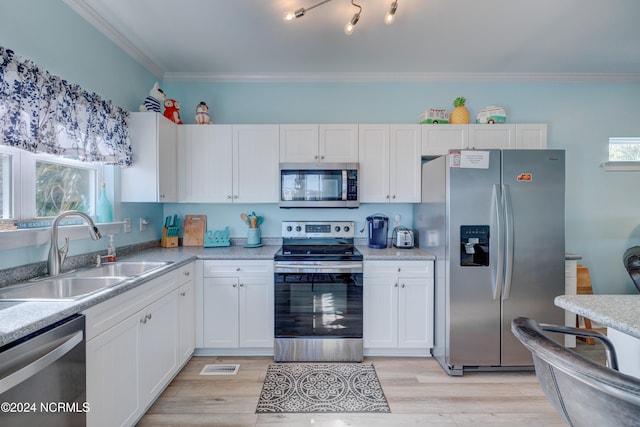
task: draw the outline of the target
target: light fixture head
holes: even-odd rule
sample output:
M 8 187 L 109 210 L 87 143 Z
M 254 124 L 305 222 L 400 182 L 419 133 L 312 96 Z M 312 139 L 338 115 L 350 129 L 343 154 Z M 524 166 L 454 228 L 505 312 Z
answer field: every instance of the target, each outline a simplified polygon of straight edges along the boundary
M 392 24 L 395 18 L 395 14 L 397 10 L 397 0 L 396 0 L 392 2 L 389 10 L 386 14 L 384 19 L 385 23 L 385 24 L 389 25 Z
M 300 8 L 294 11 L 290 11 L 286 12 L 283 16 L 283 20 L 286 22 L 292 21 L 295 18 L 299 18 L 305 15 L 305 11 L 307 11 L 303 8 Z
M 360 13 L 359 12 L 355 14 L 354 14 L 353 18 L 345 25 L 344 30 L 345 34 L 347 35 L 351 35 L 360 17 Z

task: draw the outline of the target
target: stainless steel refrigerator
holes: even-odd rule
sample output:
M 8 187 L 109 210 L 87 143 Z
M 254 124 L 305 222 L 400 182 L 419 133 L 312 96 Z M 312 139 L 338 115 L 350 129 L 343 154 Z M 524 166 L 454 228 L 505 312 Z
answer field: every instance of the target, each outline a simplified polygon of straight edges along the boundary
M 514 317 L 525 316 L 545 323 L 564 324 L 564 312 L 554 305 L 554 296 L 564 294 L 565 232 L 565 150 L 453 150 L 447 155 L 425 162 L 422 169 L 422 202 L 414 207 L 414 222 L 419 248 L 436 254 L 434 310 L 435 342 L 431 353 L 451 376 L 474 370 L 531 369 L 533 364 L 530 352 L 511 334 L 510 323 Z

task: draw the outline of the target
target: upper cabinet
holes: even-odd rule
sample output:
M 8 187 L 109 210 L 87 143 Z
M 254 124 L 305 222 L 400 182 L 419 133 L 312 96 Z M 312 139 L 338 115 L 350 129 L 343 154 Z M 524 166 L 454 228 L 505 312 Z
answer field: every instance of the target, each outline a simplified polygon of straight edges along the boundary
M 421 191 L 421 158 L 420 154 L 421 140 L 421 126 L 416 124 L 396 125 L 359 125 L 359 183 L 360 201 L 364 203 L 411 203 L 420 201 Z
M 280 125 L 280 162 L 316 162 L 320 163 L 349 162 L 358 162 L 358 124 L 302 124 L 300 125 Z
M 544 149 L 547 145 L 547 124 L 470 124 L 468 125 L 422 125 L 422 156 L 437 156 L 447 154 L 450 149 Z
M 179 130 L 179 178 L 180 198 L 181 202 L 210 203 L 277 203 L 278 199 L 279 170 L 278 165 L 278 125 L 180 125 Z
M 178 202 L 177 166 L 176 155 L 176 124 L 157 113 L 151 112 L 133 112 L 130 117 L 130 127 L 129 131 L 132 147 L 132 166 L 121 168 L 121 202 Z

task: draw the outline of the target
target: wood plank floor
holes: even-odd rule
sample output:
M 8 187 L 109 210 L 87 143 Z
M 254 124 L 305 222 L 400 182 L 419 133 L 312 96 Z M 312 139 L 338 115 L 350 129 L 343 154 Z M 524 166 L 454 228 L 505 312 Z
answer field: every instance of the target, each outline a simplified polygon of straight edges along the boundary
M 389 414 L 254 414 L 268 365 L 273 361 L 268 357 L 193 357 L 140 421 L 138 426 L 312 426 L 364 426 L 368 427 L 409 426 L 456 426 L 460 427 L 495 426 L 565 426 L 564 422 L 544 396 L 533 372 L 467 373 L 461 377 L 451 377 L 444 373 L 435 360 L 428 358 L 398 358 L 376 357 L 365 358 L 365 362 L 373 363 L 391 410 Z M 199 376 L 203 365 L 212 363 L 240 363 L 240 368 L 236 376 Z M 600 344 L 591 346 L 578 342 L 578 351 L 596 360 L 604 360 L 604 350 Z

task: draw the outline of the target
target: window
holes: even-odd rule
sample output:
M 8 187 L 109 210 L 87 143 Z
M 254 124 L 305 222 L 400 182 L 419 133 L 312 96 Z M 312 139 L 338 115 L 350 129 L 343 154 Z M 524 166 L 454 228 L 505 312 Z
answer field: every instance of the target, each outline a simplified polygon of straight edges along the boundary
M 640 137 L 610 137 L 608 147 L 608 162 L 604 163 L 605 170 L 616 171 L 623 171 L 640 170 Z
M 103 180 L 104 173 L 102 164 L 90 163 L 44 154 L 35 154 L 8 147 L 0 146 L 0 179 L 2 180 L 0 188 L 0 210 L 3 220 L 11 220 L 19 223 L 19 228 L 45 226 L 49 224 L 35 221 L 54 217 L 64 210 L 79 210 L 91 216 L 95 215 L 98 193 L 98 185 Z

